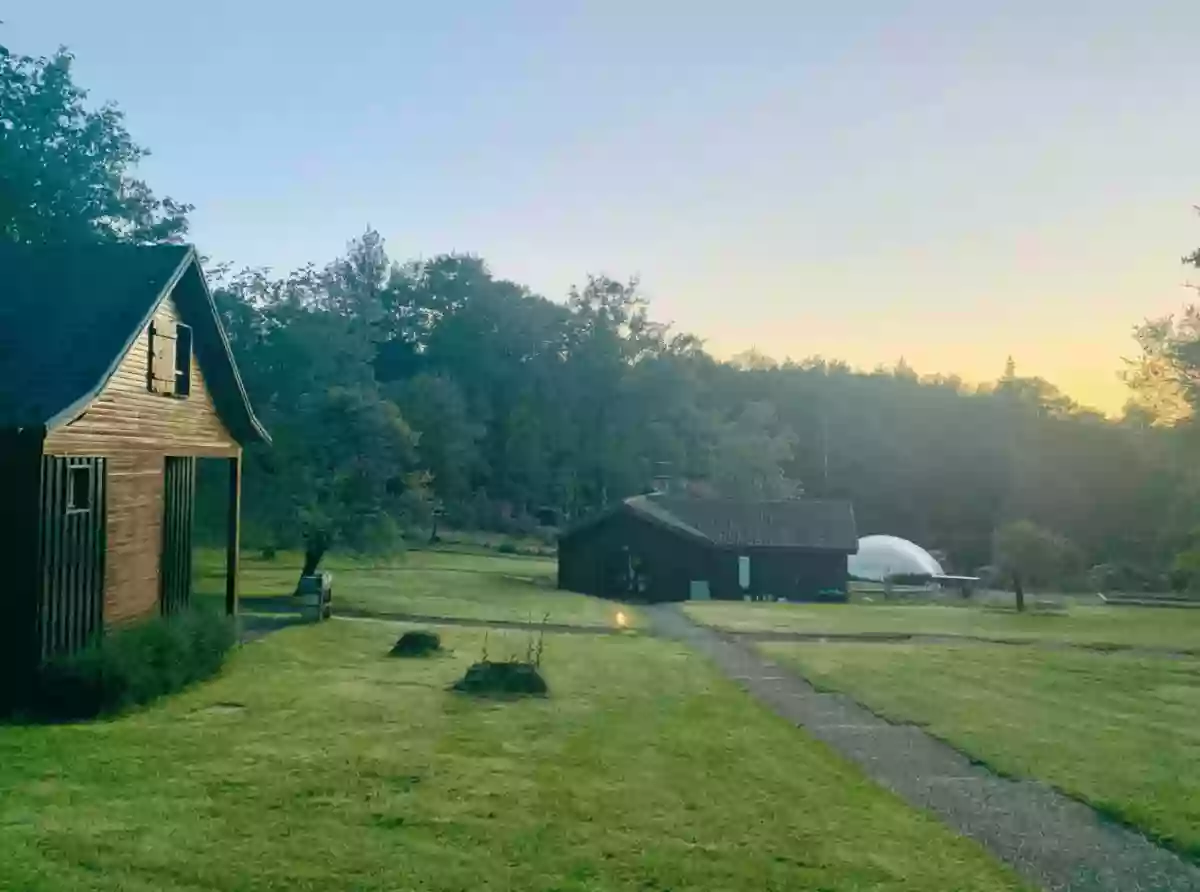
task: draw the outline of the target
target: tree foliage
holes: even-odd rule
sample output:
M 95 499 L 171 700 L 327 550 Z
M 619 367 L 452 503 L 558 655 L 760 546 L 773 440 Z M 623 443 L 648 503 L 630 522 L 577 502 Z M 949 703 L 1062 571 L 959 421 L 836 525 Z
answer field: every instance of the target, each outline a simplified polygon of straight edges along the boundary
M 87 92 L 73 83 L 71 54 L 61 49 L 49 58 L 17 55 L 0 46 L 0 239 L 29 243 L 93 240 L 117 240 L 147 243 L 178 240 L 187 232 L 188 205 L 155 196 L 146 183 L 133 175 L 132 170 L 147 154 L 126 131 L 122 113 L 111 103 L 92 110 L 86 104 Z
M 359 548 L 388 548 L 400 529 L 425 522 L 435 506 L 456 525 L 528 530 L 549 519 L 570 519 L 646 489 L 663 466 L 701 495 L 751 498 L 828 497 L 852 500 L 862 533 L 892 533 L 946 554 L 950 569 L 968 573 L 994 560 L 1022 568 L 1032 582 L 1097 564 L 1109 576 L 1150 579 L 1172 566 L 1191 573 L 1200 506 L 1193 410 L 1200 402 L 1200 309 L 1143 324 L 1135 332 L 1141 355 L 1128 366 L 1135 402 L 1119 421 L 1085 410 L 1041 378 L 1020 375 L 1011 359 L 995 381 L 974 387 L 953 376 L 922 376 L 905 361 L 864 373 L 822 356 L 782 363 L 751 350 L 723 363 L 708 353 L 698 339 L 655 320 L 637 281 L 591 276 L 557 302 L 496 276 L 481 258 L 456 253 L 396 263 L 377 232 L 369 229 L 338 258 L 280 275 L 258 268 L 212 278 L 214 294 L 254 407 L 275 436 L 275 447 L 247 453 L 245 535 L 250 544 L 295 545 L 313 531 Z M 145 152 L 132 139 L 116 106 L 91 107 L 73 80 L 69 53 L 34 59 L 0 50 L 0 238 L 28 242 L 83 239 L 172 240 L 185 235 L 187 207 L 156 196 L 132 171 Z M 1184 259 L 1200 266 L 1200 251 Z

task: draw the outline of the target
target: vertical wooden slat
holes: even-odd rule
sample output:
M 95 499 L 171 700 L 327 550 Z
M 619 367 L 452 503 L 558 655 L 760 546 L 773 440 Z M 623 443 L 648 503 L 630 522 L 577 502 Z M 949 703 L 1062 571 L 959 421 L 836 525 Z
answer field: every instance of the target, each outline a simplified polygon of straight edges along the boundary
M 93 544 L 95 573 L 92 635 L 99 634 L 103 628 L 104 616 L 104 595 L 107 561 L 108 488 L 107 483 L 108 466 L 107 459 L 99 459 L 98 464 L 99 472 L 97 476 L 97 502 L 99 509 L 97 528 Z
M 192 457 L 168 457 L 165 464 L 164 481 L 163 544 L 161 567 L 161 608 L 163 613 L 169 614 L 184 609 L 190 601 L 191 586 L 192 542 L 196 470 L 196 459 Z
M 50 592 L 53 616 L 51 652 L 56 653 L 61 652 L 65 644 L 63 630 L 65 616 L 63 608 L 62 594 L 66 584 L 65 537 L 65 460 L 55 459 L 55 483 L 53 493 L 53 547 L 54 561 L 53 574 L 54 580 Z
M 190 606 L 192 591 L 193 544 L 197 460 L 193 457 L 187 460 L 185 521 L 183 557 L 181 569 L 181 582 L 183 598 L 183 606 Z
M 38 554 L 40 564 L 41 588 L 37 614 L 38 633 L 42 658 L 78 649 L 89 643 L 102 626 L 106 534 L 105 461 L 99 458 L 71 459 L 47 456 L 42 459 L 41 518 Z M 86 510 L 69 510 L 70 476 L 80 468 L 88 469 L 87 493 L 78 494 L 88 499 Z
M 240 449 L 238 455 L 228 459 L 229 473 L 227 530 L 226 579 L 226 596 L 225 601 L 226 613 L 234 617 L 238 611 L 239 558 L 240 536 L 241 475 L 242 473 Z
M 42 479 L 40 501 L 41 512 L 39 541 L 40 563 L 39 572 L 38 609 L 40 624 L 40 658 L 44 658 L 50 651 L 52 643 L 53 625 L 52 603 L 54 563 L 53 537 L 54 523 L 54 500 L 55 460 L 47 457 L 42 459 Z
M 80 530 L 83 525 L 79 514 L 68 514 L 64 529 L 64 562 L 66 581 L 64 588 L 64 650 L 70 652 L 78 646 L 77 635 L 79 605 L 80 567 L 78 558 Z M 73 463 L 68 463 L 66 471 L 68 488 L 71 484 L 70 477 L 74 470 Z

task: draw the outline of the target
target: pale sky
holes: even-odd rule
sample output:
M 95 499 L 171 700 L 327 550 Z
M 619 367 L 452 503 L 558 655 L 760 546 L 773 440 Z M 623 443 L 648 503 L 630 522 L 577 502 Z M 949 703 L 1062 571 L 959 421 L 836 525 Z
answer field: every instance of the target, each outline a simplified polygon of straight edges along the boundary
M 1021 373 L 1044 375 L 1080 400 L 1115 410 L 1125 398 L 1115 376 L 1137 320 L 1171 311 L 1189 298 L 1178 257 L 1200 244 L 1199 116 L 1193 92 L 1200 81 L 1200 3 L 1195 0 L 916 0 L 680 2 L 673 0 L 461 0 L 455 3 L 215 1 L 183 5 L 147 0 L 0 2 L 0 43 L 34 55 L 65 44 L 77 54 L 77 79 L 96 99 L 117 101 L 135 138 L 155 152 L 140 171 L 158 192 L 194 203 L 193 238 L 213 259 L 283 268 L 331 259 L 369 223 L 383 233 L 396 260 L 457 250 L 483 255 L 495 271 L 556 299 L 589 272 L 639 276 L 658 316 L 703 336 L 720 356 L 753 346 L 780 359 L 820 354 L 868 367 L 905 357 L 917 370 L 992 380 L 1012 353 Z

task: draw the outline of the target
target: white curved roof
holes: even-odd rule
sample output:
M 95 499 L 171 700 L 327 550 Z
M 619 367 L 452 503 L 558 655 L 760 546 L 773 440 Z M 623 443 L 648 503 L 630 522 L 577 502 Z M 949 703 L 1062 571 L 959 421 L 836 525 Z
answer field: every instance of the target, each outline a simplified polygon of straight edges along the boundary
M 885 577 L 902 574 L 945 576 L 942 566 L 930 553 L 911 541 L 888 535 L 871 535 L 859 539 L 857 553 L 849 556 L 848 569 L 851 576 L 864 580 L 883 581 Z

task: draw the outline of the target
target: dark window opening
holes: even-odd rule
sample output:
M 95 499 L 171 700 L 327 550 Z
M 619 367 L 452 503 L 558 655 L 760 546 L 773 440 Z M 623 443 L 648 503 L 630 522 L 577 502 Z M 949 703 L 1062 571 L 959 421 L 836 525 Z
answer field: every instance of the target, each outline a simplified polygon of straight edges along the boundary
M 192 329 L 187 325 L 179 324 L 176 331 L 175 368 L 175 383 L 174 394 L 179 397 L 186 397 L 190 392 L 190 377 L 192 354 Z
M 85 465 L 69 467 L 67 477 L 67 510 L 71 512 L 79 512 L 91 510 L 92 505 L 92 467 Z

